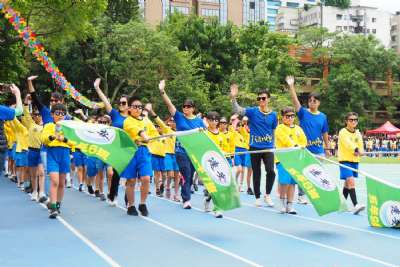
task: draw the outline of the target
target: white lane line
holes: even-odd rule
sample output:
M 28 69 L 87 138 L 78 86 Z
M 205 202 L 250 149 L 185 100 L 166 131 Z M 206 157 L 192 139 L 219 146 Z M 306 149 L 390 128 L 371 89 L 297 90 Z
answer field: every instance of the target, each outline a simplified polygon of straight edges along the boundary
M 119 264 L 112 258 L 108 255 L 91 241 L 87 238 L 75 228 L 64 219 L 60 216 L 57 216 L 57 220 L 60 222 L 77 237 L 89 247 L 99 256 L 112 267 L 123 267 Z M 47 206 L 41 203 L 40 205 L 47 210 Z
M 400 266 L 390 263 L 371 257 L 367 256 L 347 250 L 340 249 L 336 247 L 328 245 L 318 242 L 303 238 L 290 234 L 278 231 L 270 228 L 255 224 L 245 221 L 232 217 L 224 215 L 225 219 L 236 222 L 240 224 L 246 225 L 261 230 L 279 235 L 297 240 L 317 246 L 335 251 L 362 259 L 380 264 L 384 266 L 393 267 L 398 267 Z M 179 205 L 179 203 L 163 198 L 159 198 L 154 196 L 151 197 L 156 198 Z M 198 208 L 192 206 L 191 208 L 201 212 L 205 212 Z
M 167 230 L 179 235 L 183 237 L 191 240 L 202 245 L 212 249 L 225 255 L 229 256 L 249 265 L 250 266 L 259 267 L 263 267 L 263 265 L 257 263 L 240 256 L 236 254 L 219 247 L 190 235 L 183 232 L 179 230 L 162 223 L 156 220 L 152 219 L 148 217 L 142 216 L 139 213 L 139 217 L 147 221 L 157 225 Z M 117 205 L 118 208 L 122 210 L 127 211 L 127 209 L 119 205 Z M 89 195 L 86 191 L 84 193 Z M 74 189 L 78 189 L 75 186 Z

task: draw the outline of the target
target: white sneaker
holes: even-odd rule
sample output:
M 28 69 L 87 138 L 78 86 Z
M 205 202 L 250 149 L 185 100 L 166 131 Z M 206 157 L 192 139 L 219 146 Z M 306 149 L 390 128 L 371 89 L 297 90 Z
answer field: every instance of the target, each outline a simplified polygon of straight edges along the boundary
M 223 218 L 223 215 L 221 211 L 217 210 L 215 211 L 214 212 L 214 216 L 217 218 Z
M 255 206 L 257 207 L 261 207 L 262 206 L 261 201 L 259 198 L 255 200 Z
M 33 192 L 31 195 L 31 200 L 34 201 L 38 201 L 38 193 L 37 192 Z
M 291 203 L 287 203 L 286 213 L 287 212 L 289 214 L 296 215 L 297 213 L 297 211 L 293 208 L 293 204 Z
M 305 195 L 301 195 L 303 196 L 298 196 L 298 204 L 302 204 L 307 205 L 308 203 L 308 202 Z
M 364 205 L 356 204 L 356 206 L 354 207 L 353 214 L 355 215 L 357 215 L 366 208 L 365 207 Z
M 191 205 L 190 201 L 185 201 L 183 204 L 183 208 L 186 209 L 191 209 Z
M 211 206 L 211 200 L 207 201 L 207 198 L 205 198 L 204 201 L 204 211 L 206 212 L 210 212 L 212 211 Z
M 71 179 L 68 179 L 66 183 L 66 187 L 69 188 L 73 187 L 72 186 Z
M 286 199 L 280 199 L 278 206 L 278 209 L 281 214 L 287 213 L 286 212 L 286 208 L 287 210 L 286 203 Z
M 273 203 L 271 198 L 270 195 L 266 194 L 264 197 L 264 201 L 267 205 L 269 207 L 273 207 L 274 205 L 274 203 Z
M 116 198 L 112 201 L 109 199 L 107 199 L 107 204 L 108 202 L 109 206 L 113 207 L 117 207 L 118 203 L 118 201 Z

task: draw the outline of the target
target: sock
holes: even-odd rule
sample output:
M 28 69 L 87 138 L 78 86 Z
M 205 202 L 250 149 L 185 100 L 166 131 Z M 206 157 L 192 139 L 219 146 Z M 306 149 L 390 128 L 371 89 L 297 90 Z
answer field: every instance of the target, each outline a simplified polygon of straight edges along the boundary
M 351 188 L 353 189 L 349 189 L 349 194 L 353 204 L 355 207 L 357 204 L 357 200 L 355 188 Z
M 282 207 L 282 208 L 286 208 L 286 199 L 284 198 L 280 198 L 281 203 Z
M 57 204 L 55 203 L 51 203 L 50 208 L 54 210 L 57 209 Z
M 287 202 L 287 211 L 291 211 L 292 209 L 292 202 Z
M 343 189 L 343 194 L 345 199 L 347 199 L 349 194 L 349 189 L 345 187 Z

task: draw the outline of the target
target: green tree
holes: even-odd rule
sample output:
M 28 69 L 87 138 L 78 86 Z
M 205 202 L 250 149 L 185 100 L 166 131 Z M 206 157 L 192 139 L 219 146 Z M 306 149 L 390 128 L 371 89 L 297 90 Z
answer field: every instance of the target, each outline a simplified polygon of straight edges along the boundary
M 105 13 L 108 17 L 110 17 L 113 22 L 121 23 L 123 24 L 128 22 L 132 19 L 136 19 L 139 18 L 139 7 L 138 0 L 111 0 L 113 1 L 108 1 L 108 4 L 107 9 Z
M 351 4 L 351 0 L 322 0 L 325 5 L 328 6 L 332 6 L 337 7 L 343 9 L 349 8 Z

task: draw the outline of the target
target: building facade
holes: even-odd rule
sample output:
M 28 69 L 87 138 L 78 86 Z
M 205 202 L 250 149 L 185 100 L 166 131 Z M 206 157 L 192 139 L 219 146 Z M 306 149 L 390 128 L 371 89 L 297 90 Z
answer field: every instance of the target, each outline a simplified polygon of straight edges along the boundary
M 390 43 L 390 47 L 395 50 L 399 55 L 400 53 L 400 12 L 397 12 L 393 17 L 392 15 L 391 21 L 390 36 L 391 38 Z

